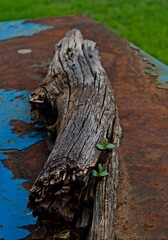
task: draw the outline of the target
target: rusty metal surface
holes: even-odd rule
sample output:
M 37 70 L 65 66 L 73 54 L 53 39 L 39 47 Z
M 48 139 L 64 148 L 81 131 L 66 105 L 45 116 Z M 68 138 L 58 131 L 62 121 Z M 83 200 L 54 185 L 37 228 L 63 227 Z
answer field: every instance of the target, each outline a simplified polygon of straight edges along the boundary
M 28 196 L 27 188 L 28 190 L 38 174 L 49 154 L 44 139 L 44 132 L 38 129 L 34 129 L 30 122 L 29 106 L 27 102 L 29 94 L 45 76 L 48 66 L 53 54 L 54 46 L 64 35 L 68 30 L 75 27 L 82 31 L 84 37 L 96 41 L 99 48 L 103 64 L 113 87 L 119 109 L 119 113 L 123 132 L 123 136 L 120 151 L 120 186 L 118 192 L 118 206 L 116 232 L 116 239 L 125 239 L 164 240 L 168 239 L 168 187 L 167 189 L 168 163 L 167 145 L 168 139 L 168 96 L 166 88 L 159 88 L 158 81 L 160 76 L 164 71 L 164 83 L 167 83 L 167 67 L 162 64 L 162 73 L 158 72 L 159 64 L 152 57 L 147 60 L 139 49 L 133 48 L 129 43 L 87 17 L 81 16 L 70 16 L 56 18 L 32 20 L 24 23 L 40 24 L 43 26 L 50 26 L 50 29 L 36 33 L 31 36 L 25 36 L 12 38 L 0 41 L 0 77 L 1 99 L 1 116 L 3 116 L 4 108 L 7 119 L 3 118 L 6 127 L 1 128 L 1 143 L 0 147 L 1 153 L 1 168 L 4 172 L 4 176 L 8 171 L 9 177 L 13 181 L 19 181 L 19 186 L 24 186 L 23 190 Z M 7 219 L 5 223 L 11 235 L 13 234 Z M 6 240 L 14 240 L 18 238 L 2 237 Z M 23 229 L 27 232 L 21 233 L 22 237 L 28 235 L 28 231 Z M 7 180 L 1 176 L 1 182 Z M 1 226 L 0 233 L 1 235 L 4 226 Z M 12 229 L 19 227 L 14 225 Z M 13 137 L 8 138 L 8 134 Z M 5 214 L 3 217 L 8 218 Z M 5 140 L 9 140 L 10 144 Z M 12 145 L 12 141 L 16 142 Z

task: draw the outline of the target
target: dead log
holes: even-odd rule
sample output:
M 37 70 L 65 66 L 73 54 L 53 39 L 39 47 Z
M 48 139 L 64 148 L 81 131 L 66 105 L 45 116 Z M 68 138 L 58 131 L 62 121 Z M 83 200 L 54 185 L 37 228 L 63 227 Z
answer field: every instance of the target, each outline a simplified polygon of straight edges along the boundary
M 30 101 L 32 105 L 32 117 L 38 120 L 45 119 L 48 125 L 47 128 L 52 139 L 52 150 L 47 161 L 30 191 L 29 206 L 38 217 L 38 226 L 40 230 L 37 230 L 32 239 L 67 239 L 110 240 L 114 239 L 114 223 L 116 204 L 116 191 L 118 180 L 118 151 L 121 134 L 121 129 L 119 124 L 118 113 L 113 93 L 108 79 L 104 69 L 101 64 L 98 50 L 94 42 L 87 40 L 83 40 L 80 31 L 73 29 L 67 33 L 65 37 L 56 45 L 55 53 L 46 78 L 34 92 L 31 96 Z M 115 145 L 115 149 L 102 151 L 96 149 L 96 143 L 102 143 L 104 138 L 106 138 Z M 108 176 L 104 177 L 96 177 L 92 176 L 92 170 L 97 169 L 98 163 L 101 163 L 104 169 L 108 172 Z

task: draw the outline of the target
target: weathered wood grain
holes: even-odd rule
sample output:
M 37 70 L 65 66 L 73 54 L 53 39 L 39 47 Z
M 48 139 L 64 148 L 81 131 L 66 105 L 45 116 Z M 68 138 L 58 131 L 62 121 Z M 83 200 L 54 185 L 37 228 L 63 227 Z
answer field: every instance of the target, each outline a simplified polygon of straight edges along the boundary
M 37 120 L 46 119 L 48 126 L 47 128 L 51 136 L 50 146 L 52 149 L 47 161 L 30 191 L 29 207 L 33 209 L 34 215 L 39 216 L 38 225 L 39 227 L 34 234 L 34 239 L 76 239 L 99 240 L 114 239 L 114 233 L 113 229 L 114 223 L 116 203 L 116 191 L 118 180 L 118 151 L 121 134 L 121 130 L 118 117 L 118 113 L 113 93 L 104 69 L 101 64 L 98 50 L 95 43 L 91 41 L 83 39 L 80 31 L 73 29 L 67 33 L 65 37 L 56 45 L 55 53 L 50 68 L 46 77 L 39 87 L 35 90 L 30 99 L 32 106 L 32 117 Z M 105 151 L 101 152 L 95 148 L 97 143 L 102 143 L 105 137 L 116 145 L 114 151 Z M 104 169 L 108 172 L 108 176 L 100 179 L 92 176 L 92 169 L 97 168 L 98 163 L 102 163 Z

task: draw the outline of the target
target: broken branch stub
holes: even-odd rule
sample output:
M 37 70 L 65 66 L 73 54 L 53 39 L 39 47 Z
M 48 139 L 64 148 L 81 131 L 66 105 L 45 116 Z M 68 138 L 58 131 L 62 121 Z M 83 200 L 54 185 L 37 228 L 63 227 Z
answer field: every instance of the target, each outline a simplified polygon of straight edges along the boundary
M 121 129 L 119 124 L 118 113 L 113 93 L 105 71 L 100 62 L 99 53 L 94 42 L 88 40 L 84 40 L 79 30 L 73 29 L 67 33 L 65 37 L 56 45 L 55 53 L 46 78 L 34 92 L 31 96 L 30 101 L 32 105 L 32 117 L 38 120 L 42 118 L 46 120 L 48 124 L 47 129 L 54 140 L 52 146 L 52 150 L 43 168 L 30 191 L 29 206 L 33 211 L 35 215 L 39 216 L 40 226 L 45 223 L 47 226 L 45 232 L 41 236 L 36 231 L 36 239 L 50 239 L 51 235 L 55 239 L 70 239 L 105 240 L 114 239 L 114 231 L 113 229 L 116 204 L 116 190 L 118 179 L 118 150 L 121 133 Z M 116 145 L 115 150 L 102 152 L 95 148 L 97 143 L 102 143 L 105 137 Z M 108 172 L 108 176 L 104 177 L 100 179 L 92 176 L 92 170 L 97 167 L 98 163 L 102 164 L 104 169 Z

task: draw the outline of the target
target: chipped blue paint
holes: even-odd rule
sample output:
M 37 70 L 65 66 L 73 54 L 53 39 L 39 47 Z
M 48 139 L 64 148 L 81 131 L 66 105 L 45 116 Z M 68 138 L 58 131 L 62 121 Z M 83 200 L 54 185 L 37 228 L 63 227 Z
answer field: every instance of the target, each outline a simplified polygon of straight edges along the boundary
M 28 124 L 30 123 L 30 107 L 28 101 L 29 91 L 15 91 L 17 90 L 6 91 L 0 88 L 0 106 L 1 112 L 0 125 L 1 129 L 0 146 L 0 205 L 1 209 L 0 220 L 0 239 L 11 240 L 17 240 L 26 237 L 29 233 L 29 231 L 20 227 L 25 226 L 30 224 L 34 224 L 36 220 L 30 213 L 29 215 L 27 208 L 26 209 L 27 203 L 28 191 L 22 187 L 22 183 L 27 180 L 21 179 L 13 179 L 12 172 L 4 167 L 3 162 L 7 157 L 7 151 L 12 149 L 21 150 L 31 147 L 34 144 L 44 139 L 44 134 L 40 131 L 34 131 L 27 133 L 21 137 L 16 133 L 13 132 L 13 126 L 10 125 L 11 120 L 18 120 L 23 121 Z
M 152 63 L 153 66 L 148 69 L 144 70 L 152 76 L 157 76 L 158 87 L 161 88 L 168 89 L 168 66 L 163 63 L 147 53 L 137 47 L 131 43 L 130 46 L 132 48 L 139 51 L 140 54 L 143 60 L 147 62 Z
M 51 26 L 38 24 L 32 23 L 26 23 L 26 20 L 16 20 L 18 21 L 14 21 L 0 22 L 0 40 L 6 40 L 12 38 L 26 36 L 32 36 L 32 35 L 40 32 L 46 30 L 54 28 Z
M 2 117 L 0 118 L 1 134 L 0 143 L 0 149 L 3 150 L 12 150 L 10 149 L 22 150 L 27 148 L 43 139 L 44 135 L 42 132 L 40 134 L 38 131 L 34 131 L 26 133 L 22 138 L 16 133 L 13 132 L 14 127 L 10 125 L 12 120 L 16 120 L 23 121 L 29 124 L 30 122 L 30 105 L 28 102 L 28 97 L 30 93 L 26 91 L 19 91 L 13 90 L 9 91 L 5 91 L 2 89 L 0 89 L 0 103 L 1 115 Z M 24 137 L 24 142 L 23 140 Z
M 20 239 L 26 237 L 29 233 L 29 231 L 20 227 L 22 226 L 35 223 L 35 219 L 30 214 L 29 216 L 28 211 L 26 208 L 26 199 L 28 196 L 28 191 L 24 190 L 21 186 L 21 184 L 25 181 L 23 180 L 13 180 L 11 171 L 10 171 L 3 166 L 2 160 L 5 160 L 6 156 L 2 154 L 0 154 L 0 204 L 1 208 L 0 221 L 1 226 L 0 233 L 0 237 L 6 240 L 15 240 Z

